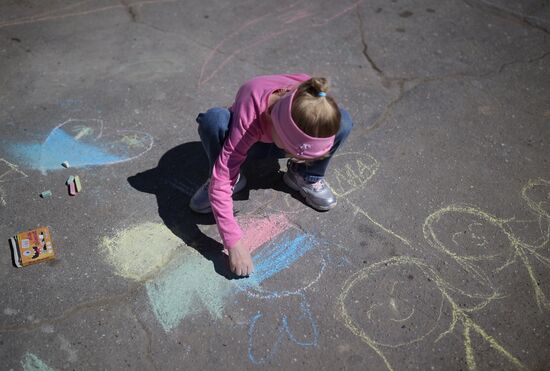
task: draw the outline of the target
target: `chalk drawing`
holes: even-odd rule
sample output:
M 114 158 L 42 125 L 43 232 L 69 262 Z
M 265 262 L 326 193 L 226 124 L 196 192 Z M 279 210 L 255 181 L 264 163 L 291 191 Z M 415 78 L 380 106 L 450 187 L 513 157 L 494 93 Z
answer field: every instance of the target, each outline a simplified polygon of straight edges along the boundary
M 257 217 L 249 216 L 238 218 L 239 223 L 243 232 L 243 245 L 249 249 L 252 252 L 275 238 L 286 230 L 290 228 L 290 222 L 285 214 L 280 213 L 265 217 Z
M 471 339 L 471 332 L 476 333 L 496 351 L 519 369 L 527 369 L 525 365 L 508 351 L 471 318 L 472 313 L 482 309 L 491 301 L 490 299 L 475 308 L 463 308 L 456 303 L 449 291 L 450 285 L 446 282 L 429 266 L 420 259 L 403 256 L 388 259 L 371 265 L 357 272 L 346 281 L 337 301 L 337 309 L 338 317 L 350 331 L 363 340 L 383 361 L 388 370 L 395 370 L 384 353 L 384 348 L 395 348 L 421 341 L 440 327 L 441 309 L 445 302 L 452 310 L 449 328 L 436 338 L 435 342 L 456 330 L 457 324 L 461 325 L 467 364 L 470 370 L 477 370 L 474 348 Z M 376 283 L 387 281 L 387 277 L 395 278 L 397 282 L 385 297 L 382 303 L 362 294 L 366 292 L 377 292 Z M 412 277 L 425 283 L 420 295 L 429 295 L 429 300 L 417 299 L 419 293 L 418 284 L 406 277 Z M 397 295 L 395 285 L 408 286 Z M 440 304 L 434 305 L 425 304 L 433 300 L 435 294 Z M 361 310 L 365 307 L 365 300 L 367 300 L 368 311 Z M 362 301 L 353 300 L 354 297 L 361 297 Z
M 60 334 L 57 334 L 57 340 L 59 341 L 61 350 L 67 353 L 67 361 L 71 363 L 77 362 L 78 360 L 77 350 L 74 349 L 70 341 Z
M 298 337 L 294 332 L 289 324 L 289 317 L 285 314 L 281 315 L 279 320 L 278 329 L 275 335 L 275 339 L 269 347 L 259 347 L 255 342 L 260 337 L 265 337 L 273 331 L 272 327 L 273 323 L 269 322 L 264 325 L 269 326 L 265 330 L 259 325 L 264 317 L 260 311 L 251 318 L 248 333 L 249 338 L 248 345 L 248 356 L 250 361 L 255 365 L 263 364 L 271 360 L 278 352 L 280 346 L 285 339 L 301 347 L 313 347 L 317 346 L 319 333 L 316 323 L 312 316 L 310 308 L 304 296 L 301 294 L 302 300 L 299 305 L 297 322 L 308 324 L 308 334 Z M 263 356 L 257 355 L 264 352 Z
M 213 319 L 221 319 L 222 317 L 225 300 L 232 292 L 232 283 L 216 273 L 212 264 L 192 248 L 185 247 L 185 255 L 179 254 L 160 275 L 146 283 L 147 293 L 155 315 L 166 332 L 170 331 L 179 325 L 186 317 L 206 311 L 210 314 Z
M 149 5 L 175 2 L 178 0 L 151 0 L 147 1 L 139 1 L 126 5 L 122 3 L 111 5 L 109 6 L 97 7 L 96 2 L 90 1 L 84 1 L 40 14 L 26 17 L 22 17 L 7 21 L 0 22 L 0 28 L 3 28 L 18 25 L 49 21 L 88 15 L 115 9 L 125 9 L 129 7 L 138 8 L 145 5 Z M 72 11 L 70 10 L 76 7 L 88 3 L 90 8 L 88 9 L 77 11 Z
M 317 282 L 324 271 L 326 266 L 326 259 L 322 256 L 319 264 L 319 271 L 312 280 L 308 280 L 306 286 L 295 288 L 291 290 L 270 289 L 262 286 L 263 283 L 291 266 L 309 252 L 315 249 L 319 244 L 318 240 L 311 235 L 302 233 L 286 232 L 278 240 L 274 240 L 266 246 L 264 246 L 253 256 L 254 272 L 250 277 L 236 281 L 235 285 L 237 289 L 244 291 L 249 295 L 253 297 L 265 299 L 271 299 L 299 294 Z
M 487 287 L 492 288 L 493 284 L 490 279 L 490 275 L 501 271 L 516 263 L 521 263 L 526 270 L 534 292 L 535 299 L 540 310 L 545 309 L 550 309 L 550 302 L 542 290 L 544 286 L 539 281 L 530 260 L 531 256 L 543 264 L 546 268 L 550 268 L 550 258 L 541 254 L 540 249 L 548 246 L 550 238 L 547 233 L 540 246 L 532 246 L 520 240 L 513 232 L 508 224 L 511 220 L 500 219 L 477 208 L 465 205 L 450 205 L 430 215 L 425 221 L 423 229 L 425 238 L 432 247 L 448 255 L 466 271 Z M 452 219 L 452 224 L 457 225 L 457 220 L 464 219 L 470 222 L 467 232 L 463 234 L 463 238 L 457 241 L 457 233 L 453 234 L 451 241 L 442 241 L 441 233 L 436 233 L 436 226 L 444 218 Z M 545 212 L 535 206 L 534 211 Z M 473 226 L 478 227 L 473 232 L 469 229 Z
M 137 281 L 143 281 L 147 279 L 164 267 L 173 259 L 178 255 L 180 246 L 185 244 L 167 228 L 164 224 L 147 222 L 127 229 L 117 231 L 114 237 L 104 237 L 101 241 L 100 245 L 105 256 L 105 260 L 112 266 L 116 274 Z
M 346 201 L 346 196 L 350 195 L 354 191 L 363 189 L 377 172 L 380 165 L 378 161 L 368 153 L 362 152 L 347 152 L 335 154 L 331 161 L 331 169 L 327 174 L 327 185 L 337 197 Z M 292 195 L 287 193 L 282 195 L 279 193 L 269 192 L 269 194 L 263 194 L 261 202 L 252 200 L 258 204 L 258 209 L 266 209 L 276 213 L 293 214 L 299 214 L 312 208 L 299 201 L 294 199 Z M 364 211 L 354 206 L 358 210 L 366 214 Z
M 325 268 L 326 261 L 321 257 L 319 271 L 312 280 L 300 287 L 289 290 L 278 290 L 272 287 L 268 289 L 262 285 L 274 278 L 278 273 L 287 269 L 319 244 L 312 236 L 304 234 L 291 227 L 286 216 L 281 214 L 260 218 L 246 216 L 241 219 L 244 227 L 245 239 L 250 249 L 260 251 L 253 257 L 257 273 L 246 279 L 230 281 L 216 273 L 212 263 L 178 238 L 163 224 L 155 223 L 145 223 L 119 231 L 112 237 L 105 237 L 100 241 L 106 260 L 113 268 L 116 274 L 137 281 L 145 282 L 146 289 L 153 312 L 166 333 L 172 330 L 188 317 L 206 311 L 215 319 L 221 318 L 226 299 L 230 295 L 241 292 L 256 298 L 269 299 L 300 295 L 319 279 Z M 268 242 L 270 243 L 262 249 L 257 249 Z M 288 230 L 293 230 L 289 235 L 283 233 Z M 308 306 L 304 299 L 303 310 Z M 274 238 L 283 234 L 279 239 Z
M 0 187 L 0 207 L 3 207 L 7 206 L 7 203 L 5 199 L 5 191 L 4 189 Z
M 0 183 L 9 181 L 29 177 L 23 171 L 19 170 L 17 165 L 11 163 L 0 157 Z
M 237 291 L 241 291 L 254 297 L 271 298 L 300 294 L 305 288 L 291 292 L 270 290 L 263 289 L 260 285 L 265 281 L 286 269 L 314 246 L 314 242 L 307 242 L 312 238 L 299 235 L 292 240 L 283 237 L 281 244 L 272 243 L 269 248 L 275 250 L 279 248 L 283 251 L 279 254 L 271 251 L 253 257 L 256 268 L 255 273 L 248 278 L 234 281 L 230 281 L 216 273 L 211 262 L 207 260 L 193 249 L 184 245 L 179 246 L 178 253 L 160 274 L 146 282 L 147 292 L 156 317 L 167 332 L 178 326 L 186 317 L 207 310 L 212 317 L 216 319 L 221 318 L 226 298 Z M 276 261 L 266 261 L 272 258 Z
M 309 28 L 318 28 L 326 26 L 330 22 L 355 9 L 362 0 L 355 2 L 348 6 L 336 11 L 327 7 L 314 4 L 305 4 L 301 2 L 297 2 L 285 7 L 278 7 L 275 11 L 247 21 L 235 31 L 229 34 L 212 49 L 202 66 L 198 82 L 199 88 L 213 78 L 236 56 L 251 48 L 264 44 L 268 41 L 288 33 L 301 32 Z M 216 55 L 220 53 L 221 57 Z
M 381 224 L 375 220 L 364 210 L 351 201 L 347 199 L 344 200 L 353 208 L 354 212 L 354 216 L 361 215 L 367 218 L 371 223 L 375 225 L 381 229 L 385 232 L 399 240 L 406 245 L 412 248 L 414 248 L 409 240 L 399 235 L 393 231 L 385 227 Z
M 282 313 L 276 322 L 264 316 L 261 311 L 254 315 L 250 320 L 249 331 L 248 355 L 251 362 L 255 364 L 262 364 L 272 359 L 278 352 L 279 348 L 283 341 L 289 341 L 300 347 L 312 347 L 317 345 L 318 337 L 318 331 L 316 322 L 312 316 L 305 294 L 306 290 L 318 281 L 326 268 L 326 260 L 325 256 L 320 257 L 319 268 L 313 279 L 306 278 L 301 285 L 291 281 L 290 285 L 301 286 L 290 289 L 282 289 L 279 281 L 274 287 L 266 284 L 270 279 L 292 267 L 295 262 L 308 256 L 308 264 L 311 268 L 319 255 L 318 251 L 314 256 L 310 254 L 320 245 L 319 241 L 314 237 L 299 231 L 295 231 L 291 228 L 281 235 L 279 239 L 271 241 L 267 246 L 263 246 L 253 257 L 255 271 L 250 277 L 235 282 L 235 287 L 251 297 L 267 301 L 269 306 L 283 308 L 281 301 L 286 298 L 299 298 L 299 307 L 289 308 L 288 314 Z M 294 315 L 299 314 L 295 321 L 300 323 L 300 329 L 306 329 L 306 333 L 299 337 L 295 335 L 295 331 L 289 323 L 289 317 Z M 269 336 L 275 337 L 262 346 L 257 344 Z M 258 330 L 259 326 L 263 329 L 268 328 L 268 331 Z M 278 329 L 273 336 L 273 327 Z M 286 281 L 285 286 L 290 284 Z
M 55 370 L 51 368 L 39 358 L 35 355 L 31 353 L 26 353 L 23 357 L 21 361 L 21 365 L 22 365 L 24 371 L 53 371 Z
M 540 178 L 535 180 L 529 180 L 527 184 L 522 188 L 521 194 L 523 199 L 527 202 L 528 206 L 538 214 L 550 221 L 550 181 Z M 539 201 L 537 201 L 531 193 L 534 193 L 536 190 L 543 191 Z
M 550 258 L 542 254 L 550 247 L 550 182 L 543 179 L 530 180 L 522 189 L 521 195 L 538 219 L 523 221 L 499 218 L 470 205 L 449 205 L 429 215 L 423 226 L 424 238 L 434 250 L 452 258 L 464 271 L 472 283 L 451 283 L 442 279 L 434 270 L 420 259 L 406 256 L 392 258 L 371 265 L 357 272 L 346 281 L 337 302 L 337 315 L 350 331 L 362 339 L 383 361 L 387 369 L 394 370 L 385 353 L 388 349 L 397 348 L 424 341 L 430 336 L 435 337 L 435 342 L 456 331 L 459 324 L 462 329 L 462 337 L 467 364 L 470 370 L 476 370 L 477 366 L 472 335 L 476 334 L 493 349 L 519 369 L 528 368 L 471 318 L 473 313 L 483 310 L 492 302 L 505 296 L 491 279 L 492 275 L 502 271 L 516 263 L 522 264 L 526 269 L 539 310 L 550 309 L 549 301 L 536 278 L 530 259 L 535 259 L 550 269 Z M 541 234 L 537 244 L 528 244 L 514 234 L 510 225 L 512 221 L 519 223 L 537 223 Z M 411 241 L 379 223 L 352 201 L 344 198 L 354 211 L 354 215 L 364 217 L 383 231 L 408 247 L 421 252 Z M 363 186 L 352 180 L 358 178 L 355 171 L 348 171 L 336 176 L 347 181 L 347 189 L 343 192 L 334 192 L 345 196 Z M 442 328 L 442 309 L 444 305 L 449 306 L 451 310 L 448 328 L 443 332 L 435 331 Z M 425 278 L 421 293 L 411 279 L 416 276 Z M 430 295 L 427 300 L 418 299 L 419 294 Z M 365 296 L 364 292 L 378 293 L 372 296 Z M 378 166 L 371 167 L 374 176 Z M 381 281 L 384 292 L 379 294 Z M 455 301 L 460 297 L 460 305 Z
M 61 169 L 60 164 L 64 161 L 68 161 L 72 167 L 78 167 L 108 165 L 132 160 L 149 151 L 153 145 L 153 138 L 149 133 L 131 130 L 120 130 L 104 134 L 103 121 L 96 119 L 83 120 L 79 119 L 69 119 L 53 129 L 43 143 L 32 142 L 10 143 L 6 145 L 8 152 L 29 166 L 43 172 Z
M 371 178 L 375 175 L 379 168 L 380 164 L 376 159 L 367 153 L 363 152 L 347 152 L 349 153 L 335 154 L 331 160 L 332 169 L 328 175 L 328 185 L 336 196 L 343 197 L 348 195 L 358 189 L 363 189 Z M 343 161 L 344 165 L 340 165 Z

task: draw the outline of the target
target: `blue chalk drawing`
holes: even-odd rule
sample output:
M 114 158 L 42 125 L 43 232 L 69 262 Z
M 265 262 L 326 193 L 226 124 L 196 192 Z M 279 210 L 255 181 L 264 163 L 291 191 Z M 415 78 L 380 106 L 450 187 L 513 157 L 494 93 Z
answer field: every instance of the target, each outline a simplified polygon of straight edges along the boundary
M 26 353 L 21 361 L 21 365 L 22 365 L 24 371 L 55 371 L 51 368 L 35 355 L 31 353 Z
M 323 273 L 326 266 L 326 257 L 322 257 L 318 275 L 304 287 L 294 290 L 268 290 L 262 287 L 262 283 L 281 272 L 289 268 L 296 262 L 320 244 L 314 236 L 301 233 L 293 237 L 287 231 L 277 242 L 273 242 L 261 249 L 253 258 L 255 271 L 249 278 L 237 281 L 235 286 L 253 297 L 271 301 L 270 307 L 277 306 L 280 298 L 293 296 L 300 298 L 299 316 L 297 321 L 302 322 L 302 326 L 311 330 L 305 341 L 299 340 L 294 334 L 289 323 L 287 314 L 282 314 L 279 318 L 280 325 L 272 345 L 268 350 L 264 350 L 265 356 L 258 356 L 262 352 L 255 348 L 255 339 L 258 334 L 258 324 L 265 318 L 260 311 L 251 318 L 249 326 L 248 356 L 250 361 L 255 364 L 262 364 L 272 359 L 278 352 L 279 348 L 283 341 L 288 340 L 302 347 L 316 347 L 318 342 L 318 329 L 307 302 L 304 291 L 318 280 Z M 277 326 L 273 323 L 265 323 L 266 326 Z
M 317 347 L 319 332 L 304 293 L 306 289 L 318 281 L 326 266 L 326 257 L 321 257 L 319 274 L 310 282 L 301 288 L 293 290 L 269 290 L 262 287 L 263 283 L 292 266 L 296 262 L 318 246 L 319 242 L 311 235 L 287 231 L 277 240 L 266 245 L 253 256 L 255 271 L 249 278 L 230 281 L 215 273 L 211 263 L 196 252 L 189 251 L 173 260 L 159 275 L 146 283 L 146 289 L 153 312 L 165 331 L 169 332 L 179 325 L 186 317 L 207 311 L 214 320 L 222 318 L 225 299 L 238 290 L 252 297 L 270 301 L 270 307 L 280 305 L 283 297 L 298 297 L 300 301 L 299 307 L 290 312 L 300 324 L 300 328 L 307 331 L 303 336 L 297 337 L 289 322 L 289 315 L 282 313 L 275 324 L 260 312 L 256 313 L 250 320 L 248 332 L 248 356 L 250 361 L 255 364 L 265 363 L 274 357 L 283 341 L 289 341 L 301 347 Z M 276 327 L 280 323 L 271 346 L 267 350 L 254 347 L 260 333 L 259 326 Z M 272 336 L 272 330 L 261 336 Z
M 210 262 L 194 251 L 189 251 L 173 260 L 158 276 L 146 283 L 146 289 L 153 312 L 165 331 L 169 332 L 179 325 L 186 317 L 206 311 L 214 318 L 218 319 L 222 317 L 225 300 L 228 296 L 232 295 L 236 289 L 254 297 L 265 299 L 273 299 L 293 295 L 298 295 L 309 286 L 316 282 L 324 270 L 326 261 L 322 261 L 320 274 L 307 286 L 294 291 L 269 291 L 262 288 L 261 283 L 280 272 L 288 268 L 295 262 L 319 244 L 313 236 L 305 234 L 300 234 L 294 237 L 285 233 L 282 239 L 271 243 L 263 248 L 253 258 L 256 268 L 255 273 L 246 279 L 230 281 L 215 272 Z
M 282 326 L 279 327 L 275 341 L 264 357 L 255 356 L 254 341 L 258 322 L 262 319 L 263 315 L 259 312 L 251 318 L 248 333 L 249 337 L 248 346 L 248 356 L 250 361 L 256 365 L 263 364 L 270 360 L 276 355 L 281 344 L 285 339 L 285 338 L 301 347 L 313 347 L 317 346 L 319 333 L 316 322 L 313 318 L 307 302 L 305 296 L 301 295 L 302 299 L 300 306 L 300 315 L 298 319 L 303 322 L 308 322 L 311 329 L 311 339 L 304 341 L 300 341 L 293 333 L 288 323 L 288 317 L 286 314 L 281 316 L 281 320 Z
M 307 234 L 299 234 L 293 238 L 288 233 L 284 233 L 279 241 L 270 243 L 253 256 L 254 269 L 254 273 L 248 278 L 236 281 L 236 287 L 240 290 L 252 293 L 252 296 L 267 298 L 273 298 L 295 294 L 298 291 L 288 291 L 284 290 L 278 291 L 268 291 L 262 288 L 261 284 L 265 281 L 291 266 L 307 253 L 318 245 L 318 241 L 311 235 Z M 323 260 L 321 270 L 324 270 L 325 263 Z
M 103 149 L 97 146 L 81 143 L 61 129 L 55 129 L 48 137 L 44 143 L 24 143 L 8 145 L 8 150 L 14 154 L 20 161 L 37 170 L 46 171 L 50 170 L 61 169 L 60 164 L 64 161 L 68 161 L 71 167 L 76 167 L 100 165 L 121 161 L 123 157 L 112 155 Z
M 68 161 L 71 167 L 97 166 L 117 163 L 130 160 L 148 151 L 152 147 L 153 139 L 149 134 L 136 131 L 119 131 L 109 136 L 103 136 L 103 123 L 99 120 L 80 120 L 70 119 L 52 130 L 43 143 L 34 141 L 15 143 L 6 143 L 5 147 L 10 154 L 29 167 L 43 172 L 62 169 L 61 165 L 62 161 Z

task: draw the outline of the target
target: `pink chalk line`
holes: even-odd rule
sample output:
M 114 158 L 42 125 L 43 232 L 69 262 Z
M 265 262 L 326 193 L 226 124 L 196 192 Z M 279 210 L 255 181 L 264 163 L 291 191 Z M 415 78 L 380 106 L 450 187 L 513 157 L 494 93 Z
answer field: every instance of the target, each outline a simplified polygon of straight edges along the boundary
M 251 252 L 262 246 L 282 233 L 290 227 L 290 222 L 285 214 L 276 214 L 265 217 L 247 217 L 239 221 L 244 234 L 243 239 L 244 244 L 248 247 Z
M 219 42 L 209 54 L 202 66 L 198 84 L 199 88 L 210 80 L 229 62 L 237 55 L 243 51 L 270 40 L 276 37 L 297 30 L 289 26 L 293 23 L 304 29 L 323 26 L 354 9 L 358 7 L 363 0 L 358 0 L 351 5 L 345 8 L 333 15 L 318 22 L 305 26 L 303 22 L 297 22 L 309 17 L 315 18 L 315 14 L 303 9 L 291 11 L 277 15 L 280 11 L 269 13 L 260 17 L 250 20 Z M 279 19 L 282 23 L 286 25 L 282 30 L 261 35 L 255 40 L 245 46 L 236 49 L 224 59 L 217 66 L 208 76 L 204 76 L 207 67 L 221 47 L 244 30 L 266 18 L 268 19 Z M 286 8 L 292 8 L 300 2 L 296 2 Z M 258 32 L 261 32 L 261 26 L 260 28 Z M 265 27 L 264 23 L 262 26 Z

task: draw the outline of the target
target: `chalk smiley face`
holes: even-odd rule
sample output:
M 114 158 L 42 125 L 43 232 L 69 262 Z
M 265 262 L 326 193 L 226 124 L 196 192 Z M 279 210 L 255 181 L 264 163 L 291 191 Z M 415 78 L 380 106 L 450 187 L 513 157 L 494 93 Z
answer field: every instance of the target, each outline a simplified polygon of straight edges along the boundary
M 407 345 L 423 340 L 437 328 L 443 328 L 444 324 L 440 323 L 445 297 L 439 285 L 439 281 L 429 267 L 414 258 L 397 257 L 370 266 L 359 271 L 348 279 L 338 300 L 339 312 L 345 323 L 354 333 L 368 343 L 374 346 L 381 346 L 394 348 Z M 418 285 L 422 286 L 422 300 L 418 299 Z M 376 291 L 378 295 L 371 295 Z

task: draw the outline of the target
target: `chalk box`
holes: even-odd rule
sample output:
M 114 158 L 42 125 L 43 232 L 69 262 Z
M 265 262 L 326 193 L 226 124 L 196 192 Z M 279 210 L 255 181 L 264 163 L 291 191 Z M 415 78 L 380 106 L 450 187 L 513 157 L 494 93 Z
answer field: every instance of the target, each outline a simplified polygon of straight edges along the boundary
M 18 267 L 22 267 L 54 259 L 55 257 L 53 249 L 51 235 L 48 227 L 39 227 L 35 229 L 19 233 L 14 237 L 9 239 L 13 254 L 14 264 Z

